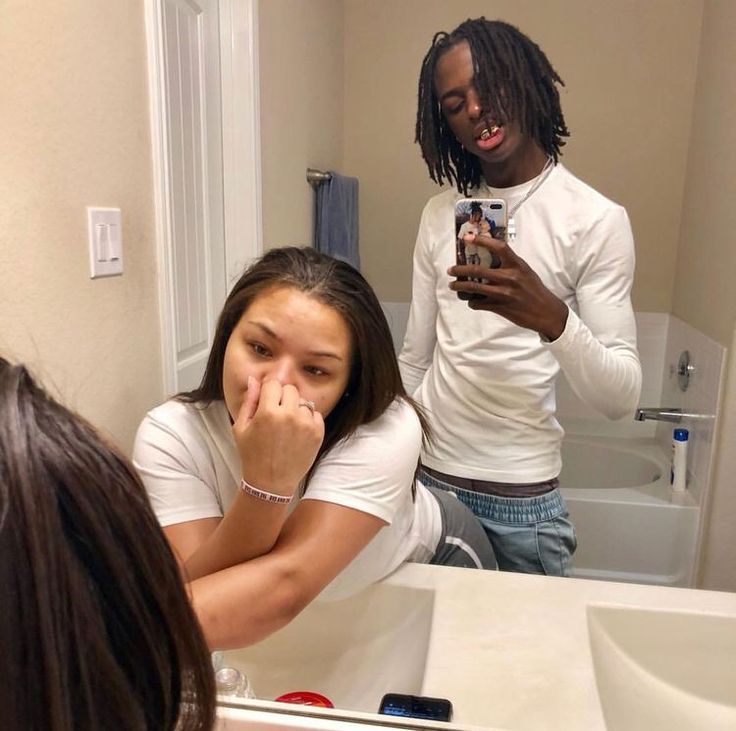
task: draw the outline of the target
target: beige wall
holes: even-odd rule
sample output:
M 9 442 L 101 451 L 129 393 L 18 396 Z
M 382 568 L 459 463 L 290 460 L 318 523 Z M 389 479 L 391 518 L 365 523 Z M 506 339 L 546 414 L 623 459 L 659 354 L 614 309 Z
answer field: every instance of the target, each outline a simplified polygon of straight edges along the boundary
M 736 4 L 731 0 L 707 0 L 701 42 L 694 110 L 677 266 L 673 313 L 725 346 L 730 346 L 736 315 L 736 204 L 736 88 L 733 75 L 736 64 Z
M 3 3 L 0 29 L 0 107 L 2 114 L 0 152 L 0 353 L 34 366 L 43 381 L 128 450 L 140 418 L 162 395 L 157 303 L 143 2 L 84 0 L 17 2 Z M 90 281 L 85 206 L 120 206 L 123 216 L 125 272 L 122 277 Z
M 438 188 L 431 183 L 413 138 L 418 71 L 434 31 L 451 29 L 468 17 L 501 18 L 517 25 L 543 47 L 567 85 L 561 97 L 572 137 L 562 159 L 572 171 L 628 209 L 636 235 L 637 267 L 634 301 L 637 310 L 669 312 L 671 308 L 703 0 L 625 0 L 616 3 L 582 0 L 519 1 L 499 0 L 491 5 L 485 0 L 395 0 L 391 2 L 345 0 L 345 170 L 361 179 L 361 255 L 365 271 L 383 300 L 408 301 L 410 297 L 411 256 L 421 207 Z
M 707 0 L 705 8 L 683 218 L 673 310 L 676 315 L 730 349 L 725 392 L 720 411 L 719 435 L 713 481 L 706 506 L 706 529 L 702 546 L 698 584 L 704 588 L 736 591 L 736 396 L 736 246 L 736 205 L 736 97 L 734 93 L 733 70 L 736 66 L 736 5 L 730 0 Z
M 343 108 L 343 0 L 262 0 L 259 4 L 259 49 L 261 124 L 263 237 L 265 250 L 287 244 L 313 244 L 314 192 L 305 180 L 306 167 L 342 171 Z

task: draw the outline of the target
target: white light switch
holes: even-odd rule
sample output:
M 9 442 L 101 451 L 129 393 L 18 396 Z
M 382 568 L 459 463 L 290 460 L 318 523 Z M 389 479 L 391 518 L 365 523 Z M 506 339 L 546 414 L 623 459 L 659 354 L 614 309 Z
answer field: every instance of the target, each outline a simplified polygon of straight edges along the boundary
M 117 208 L 99 208 L 87 207 L 90 260 L 90 277 L 94 278 L 121 275 L 123 270 L 121 210 Z

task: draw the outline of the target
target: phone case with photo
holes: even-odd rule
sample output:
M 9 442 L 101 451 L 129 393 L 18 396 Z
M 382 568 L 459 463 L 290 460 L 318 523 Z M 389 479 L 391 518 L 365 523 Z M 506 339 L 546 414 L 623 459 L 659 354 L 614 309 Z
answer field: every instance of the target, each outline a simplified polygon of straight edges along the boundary
M 495 255 L 487 248 L 474 244 L 465 237 L 482 234 L 505 241 L 507 229 L 507 217 L 506 204 L 503 199 L 465 198 L 457 201 L 455 205 L 455 225 L 456 261 L 457 265 L 473 264 L 496 269 L 500 263 Z M 458 292 L 458 297 L 463 300 L 482 299 L 482 295 Z M 457 281 L 467 281 L 466 277 L 459 277 Z

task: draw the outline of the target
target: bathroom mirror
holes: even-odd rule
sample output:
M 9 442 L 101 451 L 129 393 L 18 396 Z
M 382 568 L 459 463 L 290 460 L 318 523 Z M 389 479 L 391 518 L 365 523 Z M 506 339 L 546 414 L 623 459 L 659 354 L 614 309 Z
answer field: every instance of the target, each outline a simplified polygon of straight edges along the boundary
M 734 12 L 731 6 L 706 0 L 653 0 L 647 3 L 564 0 L 542 3 L 422 0 L 273 0 L 257 3 L 263 245 L 311 241 L 314 192 L 304 179 L 307 167 L 338 170 L 360 178 L 362 267 L 383 301 L 399 340 L 410 296 L 411 257 L 421 206 L 439 189 L 430 181 L 413 139 L 418 71 L 433 33 L 484 13 L 514 23 L 541 45 L 566 83 L 561 98 L 571 135 L 562 160 L 575 174 L 628 209 L 636 237 L 637 269 L 633 300 L 640 319 L 639 343 L 645 367 L 644 405 L 656 405 L 667 393 L 666 358 L 671 314 L 687 322 L 697 337 L 723 349 L 730 344 L 736 313 L 732 282 L 736 258 L 723 233 L 733 229 L 734 110 L 726 84 L 733 54 Z M 0 348 L 37 366 L 50 385 L 128 449 L 141 415 L 163 397 L 156 275 L 156 223 L 154 218 L 145 14 L 119 8 L 108 18 L 85 16 L 82 4 L 56 8 L 47 23 L 66 30 L 42 49 L 25 41 L 37 36 L 33 12 L 16 5 L 3 26 L 14 31 L 0 36 L 4 65 L 19 69 L 2 83 L 4 119 L 2 211 L 2 272 L 0 276 Z M 676 576 L 675 585 L 692 583 L 702 495 L 683 507 L 681 520 L 661 523 L 656 534 L 637 518 L 623 518 L 637 535 L 659 535 L 660 567 L 653 575 Z M 122 207 L 126 269 L 123 278 L 89 280 L 84 205 Z M 698 397 L 719 377 L 689 336 L 675 352 L 690 348 L 697 370 L 687 396 Z M 98 75 L 86 63 L 110 22 L 116 25 L 120 41 Z M 652 483 L 666 478 L 667 464 L 644 454 L 628 460 L 626 470 Z M 577 464 L 579 485 L 584 484 L 590 450 L 571 441 L 566 449 L 567 470 Z M 663 440 L 651 423 L 613 425 L 625 437 L 632 426 L 647 438 Z M 595 536 L 610 514 L 597 504 L 598 516 L 583 533 Z M 111 114 L 92 113 L 91 98 L 109 98 Z M 570 399 L 567 419 L 587 418 L 591 415 Z M 651 550 L 625 540 L 628 552 L 650 556 Z M 669 563 L 676 554 L 688 565 L 684 574 Z M 617 454 L 600 453 L 615 464 L 608 473 L 621 472 Z M 698 443 L 713 444 L 713 425 Z M 572 395 L 560 384 L 561 401 Z
M 561 100 L 572 135 L 561 159 L 575 174 L 627 208 L 634 226 L 638 259 L 633 301 L 640 318 L 639 343 L 645 362 L 645 405 L 684 406 L 659 400 L 677 395 L 667 380 L 668 353 L 689 349 L 697 366 L 687 398 L 723 399 L 725 413 L 736 413 L 734 386 L 719 387 L 724 348 L 731 347 L 736 314 L 736 258 L 730 238 L 735 227 L 736 113 L 731 79 L 735 61 L 736 7 L 716 0 L 621 0 L 497 0 L 262 0 L 257 6 L 263 238 L 266 247 L 312 240 L 314 193 L 305 180 L 305 168 L 334 169 L 361 179 L 361 250 L 365 272 L 384 303 L 399 337 L 410 294 L 411 255 L 422 205 L 439 189 L 430 181 L 413 139 L 418 66 L 435 32 L 481 14 L 514 23 L 541 45 L 566 83 Z M 30 363 L 49 387 L 129 450 L 141 414 L 165 397 L 162 378 L 153 182 L 145 3 L 74 2 L 10 3 L 0 25 L 0 67 L 13 70 L 0 80 L 3 127 L 0 146 L 0 351 Z M 645 535 L 656 547 L 660 568 L 630 580 L 650 580 L 652 573 L 689 583 L 700 553 L 699 586 L 733 589 L 732 532 L 733 499 L 716 482 L 709 486 L 710 517 L 705 515 L 705 494 L 666 513 L 655 534 L 641 515 L 619 514 L 595 500 L 586 534 L 593 535 L 617 520 L 632 532 L 623 544 L 633 565 L 653 549 L 638 542 Z M 123 211 L 125 272 L 122 278 L 89 280 L 85 210 L 86 205 L 119 206 Z M 565 459 L 584 479 L 591 464 L 609 474 L 622 472 L 618 458 L 571 441 Z M 631 480 L 657 482 L 668 466 L 636 451 L 625 467 Z M 721 444 L 736 439 L 736 422 L 726 418 L 721 425 Z M 663 441 L 652 423 L 613 425 L 640 428 L 647 439 Z M 730 477 L 736 467 L 722 449 L 716 472 Z M 698 434 L 698 444 L 714 445 L 713 422 Z M 569 419 L 591 416 L 571 400 Z M 699 470 L 713 452 L 703 451 L 694 466 Z M 667 339 L 676 330 L 683 343 Z M 715 474 L 710 461 L 704 480 Z M 598 562 L 597 571 L 616 571 Z

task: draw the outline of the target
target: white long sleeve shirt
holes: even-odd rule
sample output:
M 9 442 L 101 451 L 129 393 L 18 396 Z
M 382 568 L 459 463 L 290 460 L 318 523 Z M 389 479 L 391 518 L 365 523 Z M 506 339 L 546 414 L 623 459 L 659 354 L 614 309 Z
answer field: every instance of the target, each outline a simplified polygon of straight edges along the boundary
M 544 342 L 538 333 L 520 327 L 492 312 L 471 310 L 449 287 L 447 268 L 455 263 L 454 203 L 462 196 L 452 189 L 431 198 L 423 212 L 414 254 L 412 301 L 406 335 L 399 361 L 405 387 L 427 410 L 435 437 L 423 455 L 424 464 L 445 473 L 482 480 L 515 483 L 539 482 L 556 477 L 561 469 L 560 444 L 564 432 L 556 419 L 555 380 L 561 367 L 577 396 L 610 418 L 622 418 L 637 406 L 641 385 L 641 368 L 636 348 L 636 327 L 630 296 L 635 263 L 633 238 L 626 210 L 603 196 L 558 164 L 539 188 L 519 208 L 515 218 L 517 236 L 512 248 L 538 275 L 547 288 L 570 308 L 564 333 L 554 342 Z M 536 181 L 518 186 L 490 191 L 485 185 L 473 192 L 473 197 L 503 197 L 511 210 Z

